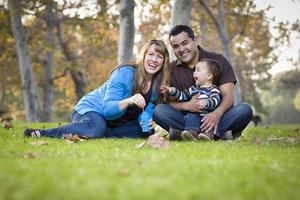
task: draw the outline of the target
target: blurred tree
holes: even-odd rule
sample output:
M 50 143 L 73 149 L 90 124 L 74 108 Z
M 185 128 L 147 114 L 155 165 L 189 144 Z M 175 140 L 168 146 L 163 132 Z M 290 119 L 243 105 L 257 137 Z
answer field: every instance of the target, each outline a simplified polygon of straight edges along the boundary
M 279 74 L 272 80 L 271 85 L 271 90 L 264 92 L 262 97 L 263 99 L 264 106 L 266 106 L 268 110 L 268 114 L 265 118 L 265 122 L 269 124 L 273 124 L 296 123 L 300 123 L 300 113 L 295 107 L 293 102 L 300 87 L 300 70 L 293 70 Z
M 175 26 L 176 25 L 181 25 L 181 24 L 185 25 L 189 25 L 191 18 L 192 0 L 173 0 L 173 4 L 171 16 L 171 28 Z M 170 51 L 170 59 L 171 61 L 176 59 L 175 55 L 171 49 Z
M 119 34 L 120 34 L 118 53 L 118 64 L 122 63 L 122 62 L 131 60 L 133 57 L 134 35 L 135 36 L 134 15 L 134 10 L 135 4 L 134 0 L 121 0 L 120 5 L 120 30 Z
M 234 33 L 230 38 L 227 29 L 226 19 L 225 6 L 224 0 L 218 0 L 217 9 L 218 7 L 218 15 L 214 14 L 205 1 L 201 0 L 200 1 L 200 3 L 203 8 L 207 13 L 211 19 L 216 29 L 222 44 L 224 53 L 229 62 L 233 65 L 234 71 L 236 71 L 234 66 L 230 44 L 235 35 L 235 34 L 239 34 L 239 32 Z M 242 101 L 241 91 L 240 86 L 239 78 L 237 75 L 237 84 L 235 85 L 234 96 L 234 104 L 236 105 L 241 103 Z
M 298 110 L 300 113 L 300 89 L 298 90 L 293 102 L 295 106 L 296 110 Z
M 5 9 L 4 5 L 0 5 L 0 64 L 0 112 L 4 113 L 5 112 L 12 112 L 23 108 L 19 106 L 22 105 L 22 100 L 19 94 L 21 82 L 20 80 L 19 71 L 17 65 L 17 57 L 15 51 L 15 45 L 13 36 L 11 30 L 10 23 L 10 19 L 9 10 Z
M 13 34 L 15 39 L 18 56 L 19 65 L 22 84 L 22 91 L 24 100 L 26 119 L 31 122 L 38 121 L 39 111 L 39 100 L 37 92 L 37 86 L 33 74 L 32 66 L 31 61 L 29 54 L 28 41 L 28 33 L 27 29 L 23 26 L 21 18 L 22 18 L 22 2 L 17 0 L 8 0 L 8 4 L 10 12 L 11 24 Z
M 46 121 L 47 122 L 52 121 L 52 117 L 53 95 L 53 91 L 54 91 L 52 78 L 53 76 L 54 59 L 55 39 L 55 30 L 57 19 L 55 12 L 56 10 L 57 4 L 53 1 L 45 1 L 46 7 L 44 11 L 41 16 L 41 17 L 46 23 L 46 57 L 44 65 L 44 70 L 43 93 L 43 98 L 41 114 L 40 120 L 42 121 Z

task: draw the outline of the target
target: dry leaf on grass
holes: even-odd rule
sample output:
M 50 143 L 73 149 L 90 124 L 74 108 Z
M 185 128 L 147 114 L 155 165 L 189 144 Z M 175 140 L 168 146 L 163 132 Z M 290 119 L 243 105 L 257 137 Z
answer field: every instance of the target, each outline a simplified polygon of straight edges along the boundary
M 136 145 L 136 148 L 139 149 L 143 147 L 146 143 L 144 140 L 142 143 Z
M 155 135 L 152 135 L 148 138 L 147 143 L 149 145 L 153 148 L 169 148 L 169 142 L 162 137 L 162 136 L 158 134 L 153 134 Z
M 118 176 L 122 176 L 125 177 L 131 175 L 131 171 L 124 169 L 120 170 L 118 170 L 117 173 Z
M 3 128 L 10 130 L 13 128 L 13 124 L 10 122 L 6 122 L 3 124 Z
M 40 156 L 40 154 L 36 152 L 26 152 L 28 153 L 24 153 L 23 156 L 25 158 L 36 158 Z
M 169 146 L 170 146 L 168 141 L 164 139 L 164 137 L 159 134 L 156 134 L 149 136 L 148 140 L 145 142 L 139 143 L 141 144 L 136 145 L 136 148 L 140 149 L 141 148 L 145 146 L 145 145 L 149 145 L 151 147 L 156 149 L 160 148 L 165 149 L 169 148 Z
M 39 146 L 48 145 L 48 143 L 44 141 L 38 141 L 34 142 L 29 143 L 33 146 Z
M 82 142 L 86 140 L 81 138 L 77 135 L 67 134 L 63 134 L 63 140 L 64 138 L 66 142 L 70 144 L 75 143 Z

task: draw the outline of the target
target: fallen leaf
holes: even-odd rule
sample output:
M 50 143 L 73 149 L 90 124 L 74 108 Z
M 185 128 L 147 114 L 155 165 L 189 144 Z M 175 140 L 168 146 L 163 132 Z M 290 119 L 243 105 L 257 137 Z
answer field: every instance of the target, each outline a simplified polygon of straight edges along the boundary
M 169 142 L 162 137 L 162 136 L 158 134 L 156 134 L 149 136 L 149 137 L 147 141 L 147 144 L 153 148 L 169 148 Z
M 120 176 L 125 176 L 123 177 L 128 176 L 132 173 L 128 170 L 123 169 L 118 171 L 117 170 L 117 174 Z
M 9 129 L 9 130 L 13 128 L 13 124 L 10 122 L 6 122 L 3 124 L 3 128 L 8 129 Z
M 34 142 L 29 143 L 34 146 L 37 146 L 48 145 L 48 143 L 44 141 L 38 141 Z
M 73 144 L 75 142 L 70 140 L 66 140 L 65 139 L 66 143 L 71 144 Z
M 77 135 L 67 134 L 63 134 L 63 139 L 65 139 L 67 143 L 71 143 L 69 144 L 73 143 L 82 142 L 86 140 L 81 138 Z M 67 142 L 70 141 L 72 142 Z
M 26 152 L 28 153 L 24 153 L 23 156 L 25 158 L 36 158 L 40 156 L 40 154 L 36 152 Z
M 145 147 L 146 142 L 145 141 L 141 143 L 136 145 L 136 148 L 139 149 L 143 147 L 144 145 Z
M 256 146 L 257 145 L 261 145 L 262 143 L 261 139 L 260 138 L 256 138 L 255 141 Z

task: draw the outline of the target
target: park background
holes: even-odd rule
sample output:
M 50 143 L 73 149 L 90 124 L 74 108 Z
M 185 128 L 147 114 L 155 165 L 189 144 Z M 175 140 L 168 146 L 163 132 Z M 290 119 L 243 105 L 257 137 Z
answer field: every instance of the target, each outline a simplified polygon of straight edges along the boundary
M 252 105 L 256 115 L 260 115 L 264 124 L 287 124 L 300 122 L 300 89 L 299 11 L 299 1 L 270 1 L 246 0 L 216 1 L 194 0 L 182 1 L 151 0 L 123 1 L 113 0 L 52 1 L 44 0 L 12 1 L 0 0 L 0 111 L 18 121 L 69 121 L 71 111 L 78 100 L 86 93 L 100 86 L 108 77 L 109 72 L 117 63 L 134 58 L 144 43 L 151 38 L 163 39 L 168 45 L 168 32 L 174 24 L 189 24 L 193 29 L 201 46 L 208 50 L 223 54 L 232 63 L 239 81 L 240 92 L 236 97 L 241 97 L 238 101 L 245 101 Z
M 300 126 L 300 68 L 300 25 L 299 18 L 300 2 L 291 0 L 171 0 L 81 0 L 0 0 L 0 115 L 3 125 L 0 129 L 0 200 L 15 199 L 170 199 L 230 199 L 234 200 L 247 199 L 252 200 L 281 199 L 298 200 L 300 195 Z M 33 128 L 52 128 L 70 120 L 70 115 L 74 105 L 80 97 L 98 87 L 108 78 L 108 74 L 116 64 L 128 59 L 134 58 L 146 41 L 153 38 L 163 39 L 168 45 L 168 34 L 173 24 L 189 24 L 196 33 L 199 44 L 206 49 L 220 53 L 231 61 L 240 84 L 235 91 L 236 103 L 241 100 L 251 103 L 256 114 L 262 117 L 262 125 L 257 127 L 249 125 L 238 140 L 203 142 L 185 142 L 169 141 L 167 148 L 154 148 L 143 139 L 123 139 L 103 138 L 95 140 L 57 139 L 44 137 L 39 139 L 23 137 L 23 130 L 28 127 Z

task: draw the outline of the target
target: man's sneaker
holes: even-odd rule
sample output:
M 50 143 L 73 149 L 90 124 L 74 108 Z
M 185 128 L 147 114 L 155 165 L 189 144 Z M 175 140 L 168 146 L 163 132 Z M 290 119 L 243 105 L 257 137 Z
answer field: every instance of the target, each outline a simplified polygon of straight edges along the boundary
M 41 136 L 41 130 L 39 129 L 30 129 L 28 128 L 24 130 L 23 133 L 24 137 L 25 137 L 40 138 Z
M 212 130 L 208 132 L 205 132 L 198 134 L 198 140 L 202 140 L 207 141 L 214 140 L 214 131 Z
M 231 130 L 227 130 L 220 139 L 223 140 L 233 140 L 232 130 L 231 132 Z
M 183 131 L 177 130 L 179 129 L 170 128 L 169 130 L 168 137 L 168 138 L 171 142 L 171 140 L 175 140 L 179 141 L 182 140 L 181 133 Z
M 198 139 L 198 135 L 197 131 L 193 130 L 184 130 L 181 134 L 182 139 L 185 140 L 196 141 L 197 143 Z

